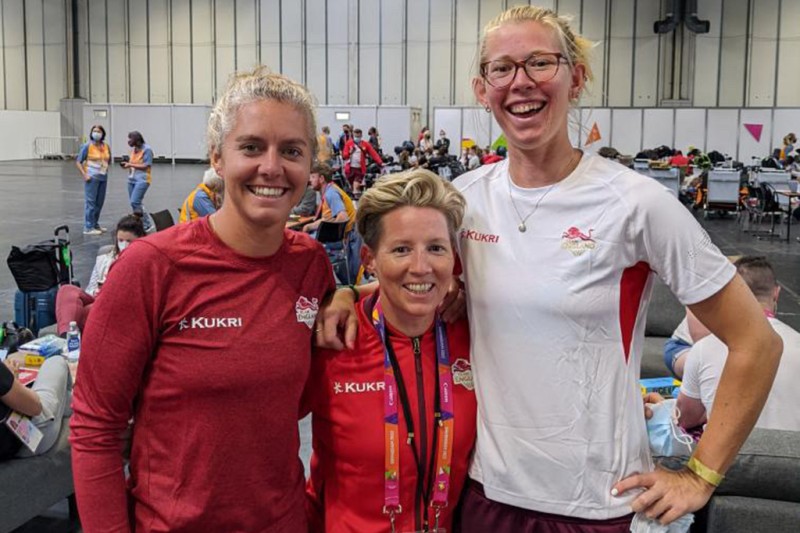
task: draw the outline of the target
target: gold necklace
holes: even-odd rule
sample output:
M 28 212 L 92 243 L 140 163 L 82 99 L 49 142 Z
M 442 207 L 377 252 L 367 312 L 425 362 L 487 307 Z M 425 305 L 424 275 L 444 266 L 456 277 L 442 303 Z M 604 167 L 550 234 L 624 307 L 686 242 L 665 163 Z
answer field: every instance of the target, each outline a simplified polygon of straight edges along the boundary
M 526 221 L 537 211 L 539 206 L 546 196 L 556 188 L 563 180 L 563 178 L 549 188 L 539 199 L 530 213 L 524 217 L 521 214 L 514 201 L 511 186 L 511 178 L 509 174 L 508 189 L 509 197 L 513 208 L 520 220 L 518 227 L 519 232 L 523 233 L 527 231 Z M 579 160 L 581 152 L 579 151 L 574 151 L 561 173 L 565 177 L 574 170 L 577 154 Z

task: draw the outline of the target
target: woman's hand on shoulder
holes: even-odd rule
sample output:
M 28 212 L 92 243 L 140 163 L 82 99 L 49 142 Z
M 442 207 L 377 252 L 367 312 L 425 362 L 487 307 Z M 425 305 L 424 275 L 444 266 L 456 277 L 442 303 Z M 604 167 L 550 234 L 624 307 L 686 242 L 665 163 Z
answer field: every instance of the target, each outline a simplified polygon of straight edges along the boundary
M 323 304 L 318 313 L 315 326 L 315 342 L 318 347 L 336 350 L 354 349 L 358 323 L 357 313 L 355 307 L 355 293 L 347 287 L 335 291 Z
M 466 317 L 466 300 L 465 293 L 462 282 L 457 278 L 454 277 L 448 290 L 443 300 L 438 309 L 444 321 L 448 323 L 453 323 L 465 317 Z

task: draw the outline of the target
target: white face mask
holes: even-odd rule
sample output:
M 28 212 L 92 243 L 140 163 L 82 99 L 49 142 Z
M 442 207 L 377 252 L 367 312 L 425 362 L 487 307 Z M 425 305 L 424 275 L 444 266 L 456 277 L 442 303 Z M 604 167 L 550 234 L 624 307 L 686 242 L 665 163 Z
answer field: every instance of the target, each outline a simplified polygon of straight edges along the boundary
M 120 253 L 121 252 L 130 245 L 129 241 L 122 240 L 118 240 L 117 243 Z

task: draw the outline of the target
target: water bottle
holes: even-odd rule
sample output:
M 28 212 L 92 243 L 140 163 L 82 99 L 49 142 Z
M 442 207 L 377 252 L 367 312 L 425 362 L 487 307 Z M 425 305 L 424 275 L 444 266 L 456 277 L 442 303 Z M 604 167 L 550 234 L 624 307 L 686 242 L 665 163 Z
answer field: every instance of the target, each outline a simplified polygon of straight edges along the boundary
M 81 335 L 76 322 L 71 320 L 66 338 L 67 340 L 67 359 L 72 362 L 78 361 L 80 355 Z

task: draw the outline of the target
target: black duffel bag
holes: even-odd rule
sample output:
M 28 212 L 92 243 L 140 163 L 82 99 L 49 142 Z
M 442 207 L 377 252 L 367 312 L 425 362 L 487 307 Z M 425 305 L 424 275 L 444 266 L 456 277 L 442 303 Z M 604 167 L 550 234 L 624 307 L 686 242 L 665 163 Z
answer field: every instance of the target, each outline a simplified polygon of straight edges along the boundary
M 59 267 L 56 253 L 59 246 L 52 242 L 44 242 L 27 246 L 21 249 L 13 245 L 7 260 L 8 265 L 20 291 L 25 292 L 32 292 L 45 291 L 57 285 L 60 281 Z

